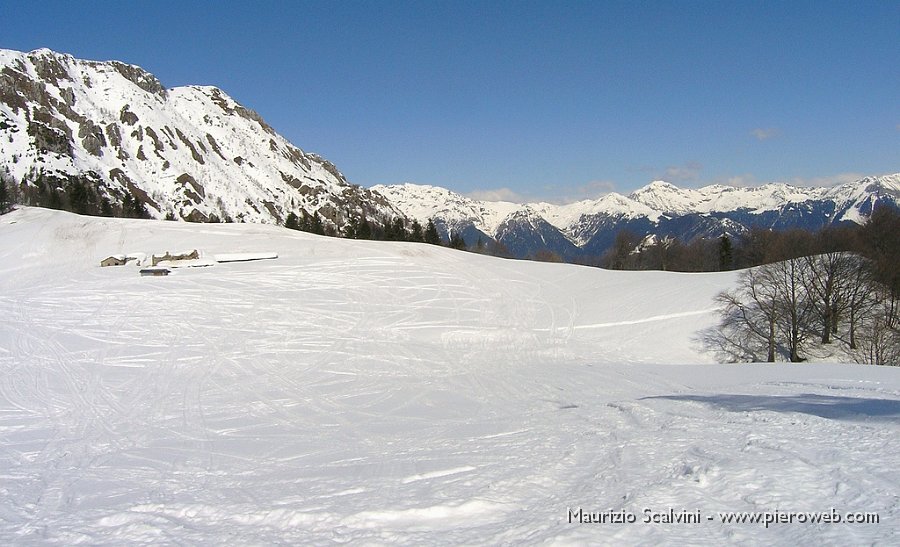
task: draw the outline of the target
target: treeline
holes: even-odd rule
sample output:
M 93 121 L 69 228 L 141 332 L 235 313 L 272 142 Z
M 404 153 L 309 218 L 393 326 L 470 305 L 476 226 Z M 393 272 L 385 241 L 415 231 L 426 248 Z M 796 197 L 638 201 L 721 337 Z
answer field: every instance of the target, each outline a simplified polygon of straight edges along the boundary
M 293 212 L 289 213 L 284 222 L 284 227 L 316 234 L 353 239 L 388 241 L 400 241 L 421 242 L 441 245 L 442 242 L 434 222 L 430 220 L 424 228 L 415 219 L 408 227 L 404 219 L 399 217 L 383 217 L 379 223 L 373 222 L 364 216 L 352 219 L 340 232 L 325 224 L 317 211 L 311 214 L 304 210 L 298 215 Z
M 129 192 L 116 189 L 110 189 L 111 198 L 100 193 L 99 189 L 103 187 L 103 181 L 93 173 L 79 175 L 59 176 L 49 175 L 39 171 L 29 178 L 29 184 L 17 185 L 9 175 L 0 170 L 0 213 L 7 212 L 16 204 L 62 210 L 84 215 L 111 217 L 140 218 L 151 218 L 144 202 Z
M 876 209 L 865 225 L 856 227 L 828 228 L 813 233 L 800 230 L 782 232 L 752 231 L 735 252 L 735 256 L 755 267 L 741 272 L 735 289 L 721 293 L 718 298 L 722 311 L 722 320 L 718 330 L 710 334 L 707 341 L 731 361 L 805 361 L 804 353 L 812 340 L 824 345 L 838 344 L 858 362 L 882 365 L 900 365 L 900 216 L 893 208 L 881 207 Z
M 656 270 L 690 272 L 724 271 L 742 267 L 743 260 L 740 249 L 735 248 L 736 244 L 730 236 L 724 235 L 717 239 L 697 238 L 688 243 L 684 243 L 674 237 L 667 236 L 660 238 L 643 238 L 628 230 L 620 230 L 616 235 L 612 246 L 597 260 L 591 261 L 591 265 L 618 270 Z
M 0 169 L 0 214 L 7 212 L 16 204 L 69 211 L 77 214 L 108 217 L 151 218 L 145 202 L 139 197 L 117 188 L 107 188 L 100 177 L 94 173 L 60 176 L 47 174 L 41 171 L 30 174 L 22 184 L 16 184 L 7 171 Z M 451 232 L 448 242 L 443 241 L 433 220 L 429 220 L 424 227 L 416 219 L 409 223 L 399 217 L 385 217 L 375 223 L 364 216 L 355 218 L 341 230 L 336 229 L 332 224 L 324 221 L 318 212 L 310 213 L 304 210 L 299 215 L 294 212 L 288 213 L 283 225 L 287 228 L 328 236 L 372 240 L 420 242 L 447 246 L 458 249 L 495 254 L 499 256 L 509 256 L 502 245 L 493 242 L 486 244 L 480 239 L 475 245 L 468 247 L 459 233 Z M 195 220 L 213 223 L 234 221 L 226 215 L 221 219 L 215 214 Z M 165 220 L 177 220 L 175 213 L 168 210 Z M 111 198 L 101 193 L 101 189 L 106 189 Z M 220 202 L 220 210 L 225 208 Z
M 311 214 L 304 210 L 298 215 L 292 212 L 285 219 L 284 226 L 288 228 L 323 235 L 353 239 L 385 241 L 416 242 L 450 247 L 456 249 L 504 257 L 511 256 L 504 246 L 494 241 L 485 242 L 480 237 L 474 245 L 467 245 L 459 231 L 450 231 L 448 241 L 442 238 L 433 219 L 429 219 L 424 227 L 417 219 L 408 223 L 401 217 L 384 217 L 378 222 L 374 222 L 364 217 L 359 217 L 350 221 L 340 233 L 324 223 L 317 211 Z
M 816 231 L 797 228 L 788 230 L 774 230 L 756 226 L 739 236 L 723 235 L 717 238 L 695 238 L 686 244 L 673 236 L 643 238 L 627 229 L 617 232 L 612 246 L 598 259 L 588 259 L 584 262 L 607 269 L 628 270 L 657 270 L 687 272 L 701 272 L 724 271 L 747 268 L 791 258 L 800 253 L 809 254 L 841 250 L 867 255 L 872 253 L 871 233 L 879 223 L 888 223 L 884 220 L 897 214 L 897 210 L 890 207 L 880 207 L 874 221 L 869 221 L 868 228 L 849 223 L 838 226 L 828 226 Z
M 672 236 L 643 238 L 627 230 L 622 230 L 617 233 L 612 246 L 597 260 L 591 264 L 608 269 L 625 270 L 657 270 L 687 272 L 725 271 L 749 267 L 763 263 L 770 257 L 761 256 L 759 250 L 766 250 L 760 244 L 771 239 L 778 239 L 781 233 L 761 228 L 754 228 L 738 239 L 725 234 L 718 238 L 695 238 L 687 244 Z

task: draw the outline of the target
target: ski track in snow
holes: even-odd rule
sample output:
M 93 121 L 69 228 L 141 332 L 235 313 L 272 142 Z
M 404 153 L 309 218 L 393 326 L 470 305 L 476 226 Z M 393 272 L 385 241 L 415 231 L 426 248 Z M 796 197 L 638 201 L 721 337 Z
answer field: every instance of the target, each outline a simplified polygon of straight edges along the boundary
M 639 324 L 680 318 L 701 315 L 708 315 L 715 312 L 716 308 L 710 308 L 702 310 L 683 312 L 653 316 L 641 319 L 594 324 L 580 325 L 573 328 L 577 329 L 590 329 L 614 327 Z
M 0 218 L 0 277 L 5 288 L 0 301 L 0 542 L 6 544 L 272 544 L 728 544 L 894 543 L 900 516 L 900 380 L 895 369 L 841 365 L 668 366 L 675 363 L 709 363 L 691 336 L 714 321 L 711 299 L 731 281 L 730 274 L 685 276 L 657 273 L 630 275 L 571 266 L 513 262 L 418 245 L 342 241 L 249 226 L 195 227 L 183 224 L 106 220 L 27 209 Z M 609 525 L 568 523 L 567 508 L 589 511 L 662 509 L 715 511 L 878 511 L 880 525 L 631 524 Z M 156 251 L 170 246 L 174 235 L 179 245 L 214 252 L 277 251 L 279 259 L 178 271 L 165 278 L 141 278 L 133 266 L 101 269 L 94 264 L 107 252 Z M 241 247 L 229 236 L 242 230 Z M 23 259 L 41 248 L 43 258 Z

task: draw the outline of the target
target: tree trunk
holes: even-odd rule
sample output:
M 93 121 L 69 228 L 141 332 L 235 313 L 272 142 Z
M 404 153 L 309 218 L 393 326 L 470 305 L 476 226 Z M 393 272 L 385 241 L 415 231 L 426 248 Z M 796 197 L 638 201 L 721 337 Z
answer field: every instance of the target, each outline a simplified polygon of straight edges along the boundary
M 775 362 L 775 321 L 770 319 L 769 326 L 768 349 L 767 362 Z
M 825 311 L 823 319 L 823 332 L 821 342 L 824 344 L 829 344 L 831 341 L 830 337 L 832 329 L 832 310 L 830 305 L 826 303 L 825 307 Z
M 796 321 L 791 329 L 790 350 L 790 361 L 793 363 L 801 362 L 802 360 L 798 354 L 799 336 L 799 331 Z

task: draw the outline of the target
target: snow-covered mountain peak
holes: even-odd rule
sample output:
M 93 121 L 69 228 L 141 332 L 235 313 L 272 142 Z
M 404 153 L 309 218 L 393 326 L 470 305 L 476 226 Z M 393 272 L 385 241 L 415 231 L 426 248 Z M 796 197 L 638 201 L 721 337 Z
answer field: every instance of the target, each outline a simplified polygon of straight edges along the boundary
M 196 85 L 166 89 L 155 76 L 137 66 L 117 61 L 88 61 L 42 49 L 27 53 L 0 49 L 0 170 L 37 199 L 52 199 L 35 181 L 43 176 L 66 197 L 74 180 L 89 187 L 88 208 L 114 210 L 133 199 L 141 203 L 153 218 L 172 217 L 193 220 L 229 219 L 269 223 L 281 222 L 291 213 L 320 213 L 326 225 L 338 231 L 352 219 L 364 215 L 376 221 L 400 215 L 382 196 L 348 183 L 334 165 L 314 154 L 306 153 L 276 133 L 256 112 L 241 105 L 217 87 Z
M 498 202 L 478 201 L 441 187 L 409 183 L 393 185 L 375 185 L 372 190 L 382 195 L 407 216 L 417 220 L 423 225 L 431 219 L 439 219 L 455 230 L 463 225 L 470 224 L 488 235 L 495 232 L 500 223 L 512 212 L 518 209 L 520 205 L 507 202 Z
M 859 182 L 859 186 L 863 186 L 869 191 L 877 191 L 879 190 L 887 192 L 900 192 L 900 173 L 896 174 L 877 177 L 866 177 Z
M 611 215 L 617 215 L 629 218 L 641 217 L 642 216 L 655 219 L 661 215 L 661 211 L 631 197 L 616 193 L 610 193 L 593 202 L 586 212 L 588 214 L 604 213 Z
M 677 192 L 681 191 L 681 188 L 669 182 L 662 180 L 655 180 L 634 192 L 636 193 L 668 191 L 671 192 Z
M 655 181 L 633 192 L 629 197 L 633 200 L 643 204 L 661 213 L 683 214 L 696 207 L 703 198 L 703 194 L 695 190 L 683 189 L 664 181 Z

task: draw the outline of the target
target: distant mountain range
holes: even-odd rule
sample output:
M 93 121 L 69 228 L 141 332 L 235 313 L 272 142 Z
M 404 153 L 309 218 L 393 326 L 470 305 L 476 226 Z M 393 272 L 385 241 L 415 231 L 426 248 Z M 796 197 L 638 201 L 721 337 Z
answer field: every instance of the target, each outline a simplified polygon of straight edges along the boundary
M 588 256 L 599 256 L 611 246 L 617 232 L 625 228 L 640 236 L 676 237 L 685 242 L 697 237 L 718 237 L 723 234 L 738 235 L 755 226 L 776 229 L 798 228 L 813 229 L 850 222 L 861 224 L 879 202 L 894 207 L 900 206 L 900 174 L 864 178 L 855 182 L 827 188 L 796 187 L 784 184 L 769 184 L 757 187 L 744 188 L 716 185 L 695 189 L 684 189 L 663 181 L 656 181 L 628 195 L 611 193 L 595 200 L 586 200 L 565 205 L 538 203 L 523 204 L 477 201 L 441 188 L 411 184 L 372 187 L 405 214 L 422 221 L 433 217 L 445 236 L 451 231 L 460 233 L 470 245 L 479 238 L 499 241 L 516 257 L 529 257 L 549 249 L 568 261 Z
M 686 190 L 658 180 L 628 195 L 613 194 L 566 205 L 477 201 L 438 187 L 407 184 L 366 188 L 349 183 L 334 165 L 317 155 L 302 151 L 275 132 L 261 117 L 216 87 L 191 86 L 166 89 L 155 76 L 136 66 L 114 61 L 85 61 L 44 49 L 25 53 L 0 49 L 0 176 L 22 188 L 49 193 L 50 198 L 96 199 L 99 204 L 122 206 L 137 201 L 150 217 L 197 221 L 226 220 L 282 224 L 290 214 L 317 213 L 334 233 L 363 218 L 376 224 L 399 217 L 424 224 L 432 218 L 445 238 L 456 232 L 470 245 L 499 243 L 512 256 L 525 258 L 549 251 L 569 260 L 600 256 L 611 246 L 617 232 L 625 228 L 640 236 L 673 236 L 686 241 L 699 236 L 737 235 L 755 225 L 777 229 L 796 227 L 814 228 L 847 222 L 861 222 L 878 203 L 900 206 L 900 174 L 870 178 L 830 188 L 807 188 L 774 183 L 749 189 L 718 185 Z

